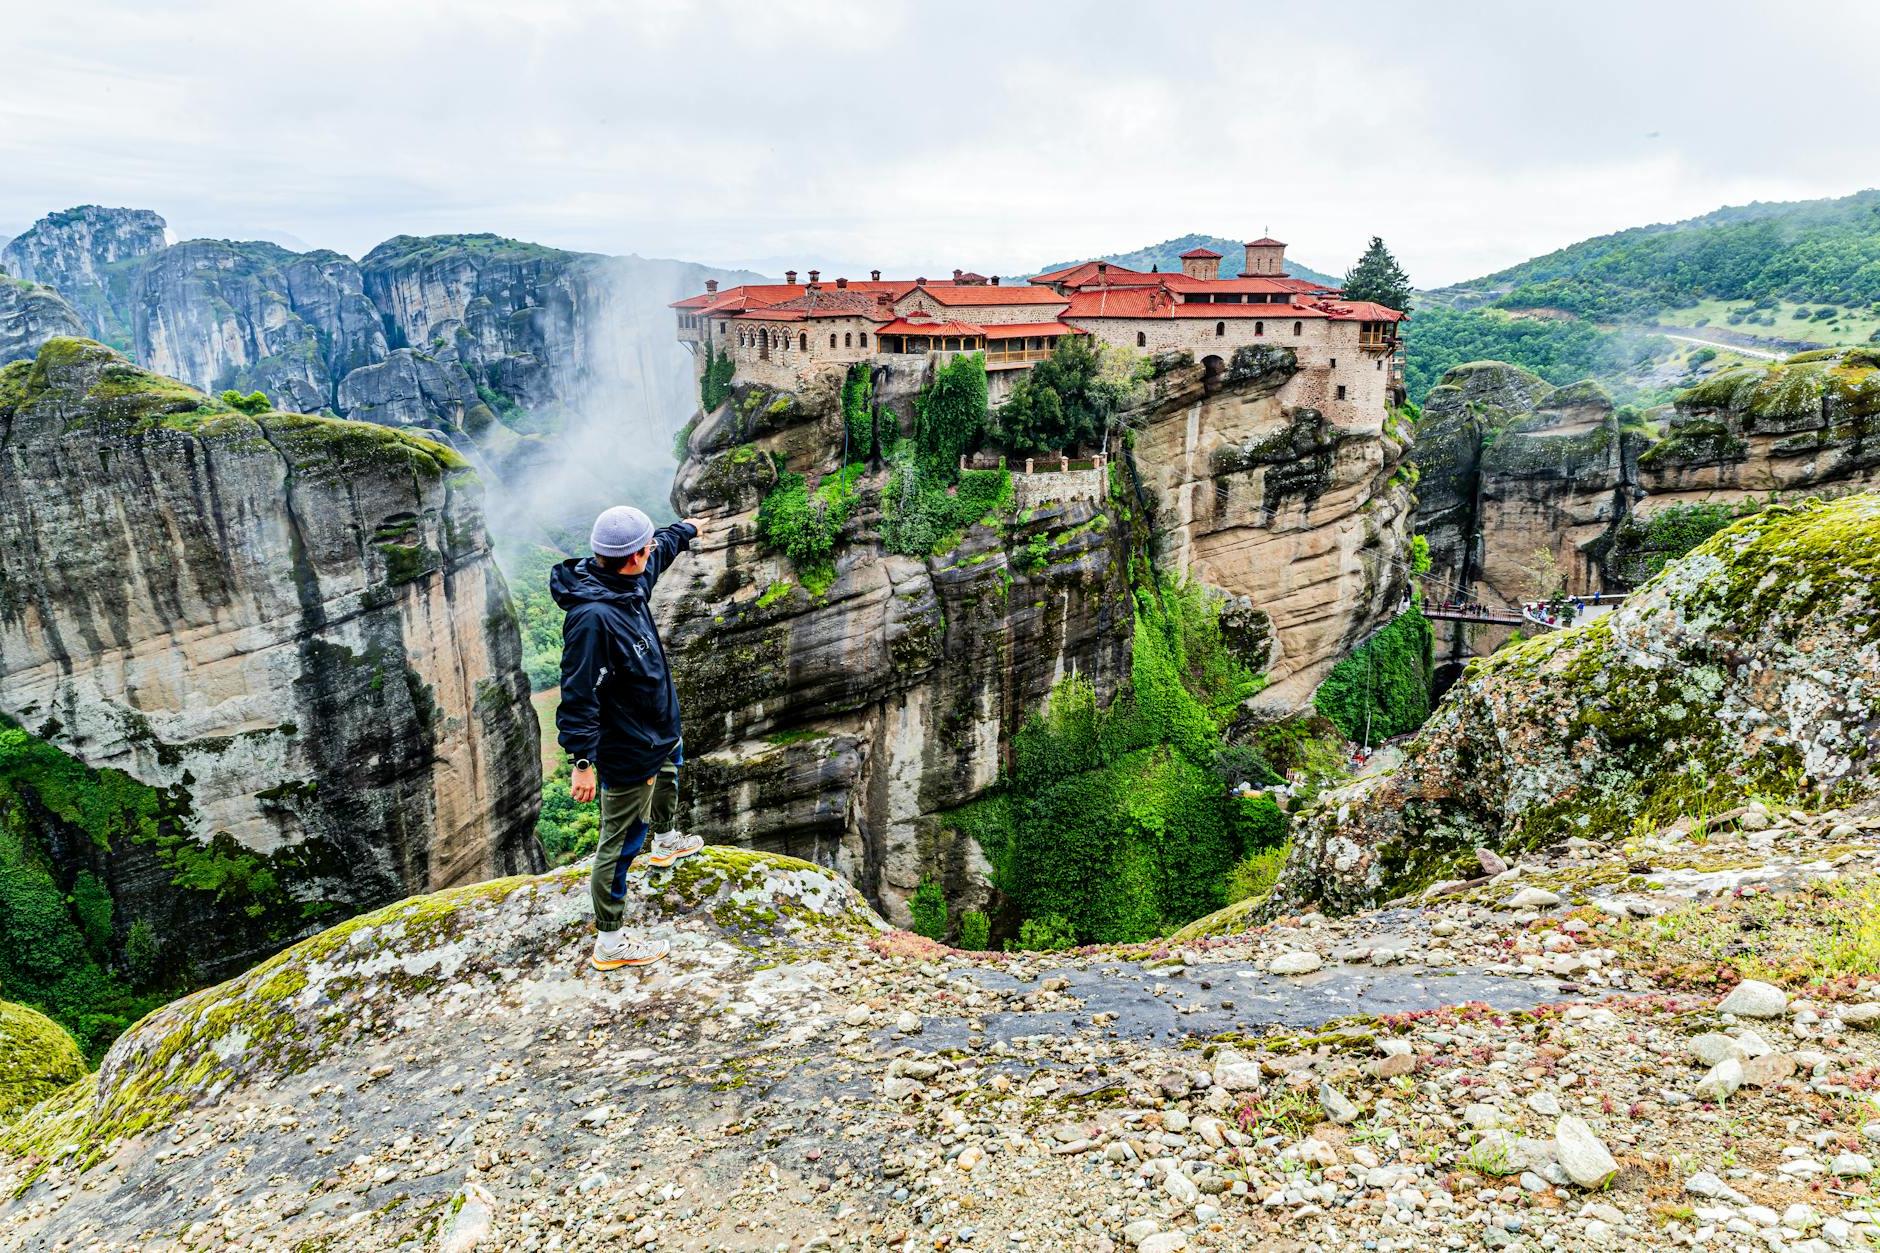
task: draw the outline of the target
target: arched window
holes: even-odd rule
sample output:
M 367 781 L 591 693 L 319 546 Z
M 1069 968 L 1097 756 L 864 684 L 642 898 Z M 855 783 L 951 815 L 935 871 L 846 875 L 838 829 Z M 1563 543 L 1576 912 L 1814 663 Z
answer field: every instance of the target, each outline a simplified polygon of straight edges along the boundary
M 1294 321 L 1292 334 L 1296 337 L 1302 336 L 1303 321 Z
M 829 340 L 829 347 L 834 350 L 837 346 L 837 337 L 835 333 L 831 333 Z
M 799 350 L 803 352 L 808 352 L 807 333 L 805 332 L 799 334 Z
M 859 332 L 859 346 L 863 348 L 868 348 L 868 336 L 866 332 Z
M 852 346 L 852 333 L 843 333 L 843 346 L 847 348 Z M 833 336 L 832 338 L 832 347 L 833 345 Z
M 1136 341 L 1137 347 L 1141 348 L 1146 347 L 1146 332 L 1138 331 L 1136 337 Z
M 1215 333 L 1216 337 L 1224 337 L 1225 331 L 1225 326 L 1224 322 L 1216 322 Z
M 1264 321 L 1256 321 L 1254 332 L 1255 336 L 1264 336 Z

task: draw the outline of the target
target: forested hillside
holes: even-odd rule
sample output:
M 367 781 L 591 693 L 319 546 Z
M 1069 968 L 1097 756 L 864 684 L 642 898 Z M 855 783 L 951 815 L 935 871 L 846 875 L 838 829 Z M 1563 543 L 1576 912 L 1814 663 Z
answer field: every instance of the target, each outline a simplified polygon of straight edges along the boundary
M 1747 301 L 1790 300 L 1818 306 L 1863 307 L 1880 301 L 1880 190 L 1866 190 L 1840 199 L 1732 206 L 1679 223 L 1640 227 L 1586 240 L 1446 291 L 1459 299 L 1486 299 L 1506 308 L 1553 308 L 1600 321 L 1653 320 L 1666 311 L 1687 308 L 1707 298 Z

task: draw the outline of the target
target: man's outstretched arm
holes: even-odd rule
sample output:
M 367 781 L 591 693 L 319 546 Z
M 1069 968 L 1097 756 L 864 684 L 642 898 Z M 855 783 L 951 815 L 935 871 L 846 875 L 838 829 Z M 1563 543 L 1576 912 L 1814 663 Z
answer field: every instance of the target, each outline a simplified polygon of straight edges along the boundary
M 650 555 L 645 572 L 649 585 L 655 583 L 676 556 L 688 550 L 691 542 L 700 533 L 697 521 L 686 519 L 658 529 L 654 536 L 653 551 Z

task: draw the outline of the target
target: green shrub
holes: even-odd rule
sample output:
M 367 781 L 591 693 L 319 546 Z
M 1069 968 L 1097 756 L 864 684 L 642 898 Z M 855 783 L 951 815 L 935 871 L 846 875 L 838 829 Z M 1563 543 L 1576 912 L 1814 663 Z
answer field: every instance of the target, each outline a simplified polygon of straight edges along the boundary
M 1290 845 L 1280 844 L 1250 854 L 1233 868 L 1229 875 L 1224 895 L 1227 904 L 1263 897 L 1269 892 L 1281 873 L 1290 850 Z
M 934 376 L 915 399 L 916 426 L 915 435 L 918 461 L 923 470 L 939 475 L 944 483 L 950 484 L 958 474 L 958 459 L 976 443 L 985 429 L 987 417 L 987 385 L 984 359 L 981 353 L 963 353 L 937 368 Z
M 947 904 L 940 884 L 930 877 L 923 877 L 909 901 L 909 907 L 912 918 L 912 929 L 915 933 L 937 941 L 945 939 L 948 923 Z
M 700 377 L 700 400 L 701 412 L 708 414 L 719 408 L 729 396 L 731 382 L 735 368 L 735 362 L 729 353 L 718 355 L 711 344 L 707 342 L 705 368 Z
M 921 463 L 914 445 L 904 442 L 889 455 L 893 468 L 883 501 L 882 542 L 889 552 L 917 556 L 935 555 L 954 548 L 964 530 L 983 520 L 1000 514 L 1010 508 L 1012 497 L 1011 476 L 1005 469 L 956 471 L 949 474 Z
M 1128 405 L 1136 378 L 1130 371 L 1129 355 L 1104 348 L 1083 335 L 1061 337 L 1050 355 L 1021 377 L 994 419 L 996 433 L 1006 449 L 1057 451 L 1078 444 L 1094 444 L 1104 435 L 1111 417 Z
M 817 575 L 833 576 L 832 556 L 856 499 L 855 483 L 863 467 L 854 464 L 825 479 L 813 493 L 809 490 L 803 475 L 786 471 L 760 506 L 755 523 L 760 537 L 765 544 L 789 557 L 806 586 L 825 581 Z
M 976 910 L 968 910 L 961 915 L 960 922 L 959 949 L 970 952 L 983 952 L 988 950 L 990 933 L 990 920 L 984 912 Z
M 1014 941 L 1007 941 L 1007 951 L 1051 952 L 1067 950 L 1077 946 L 1076 935 L 1069 920 L 1061 915 L 1049 914 L 1024 920 L 1021 926 L 1019 937 Z
M 142 986 L 156 982 L 162 967 L 162 946 L 152 925 L 145 919 L 139 918 L 134 921 L 129 929 L 125 945 L 125 961 L 134 981 Z
M 268 412 L 270 405 L 269 397 L 263 392 L 257 390 L 245 395 L 235 390 L 225 390 L 220 395 L 221 401 L 237 411 L 252 416 L 256 416 Z
M 1315 708 L 1334 723 L 1348 740 L 1361 740 L 1368 734 L 1371 744 L 1419 728 L 1430 714 L 1434 677 L 1432 632 L 1428 619 L 1413 605 L 1335 666 L 1314 695 Z
M 845 462 L 851 464 L 866 461 L 885 450 L 878 435 L 878 428 L 892 419 L 878 413 L 872 404 L 872 369 L 866 362 L 852 363 L 845 379 L 842 394 L 846 449 Z

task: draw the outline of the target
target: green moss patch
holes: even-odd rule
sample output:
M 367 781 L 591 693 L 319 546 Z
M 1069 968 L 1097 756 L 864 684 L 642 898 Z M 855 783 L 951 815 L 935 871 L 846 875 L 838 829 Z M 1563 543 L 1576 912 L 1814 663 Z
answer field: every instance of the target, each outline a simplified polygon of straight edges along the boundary
M 73 1038 L 53 1020 L 26 1006 L 0 1000 L 0 1119 L 31 1105 L 83 1078 L 87 1072 L 85 1060 Z

